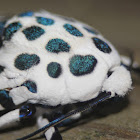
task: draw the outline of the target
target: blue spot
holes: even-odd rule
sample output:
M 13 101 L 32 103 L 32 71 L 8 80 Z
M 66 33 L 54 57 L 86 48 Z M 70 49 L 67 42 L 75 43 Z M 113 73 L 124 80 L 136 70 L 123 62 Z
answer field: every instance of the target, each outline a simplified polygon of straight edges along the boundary
M 112 50 L 111 49 L 108 44 L 98 38 L 92 38 L 97 48 L 101 51 L 105 53 L 111 53 Z
M 0 22 L 0 36 L 2 36 L 4 29 L 4 28 L 6 21 L 2 21 L 4 22 Z
M 50 40 L 46 46 L 46 49 L 50 52 L 56 53 L 63 52 L 69 52 L 70 48 L 70 46 L 64 41 L 60 39 L 54 39 Z
M 9 95 L 9 91 L 4 90 L 0 90 L 0 103 L 3 107 L 7 109 L 11 109 L 15 107 L 15 104 L 14 104 L 12 99 Z
M 80 55 L 76 55 L 71 58 L 69 66 L 70 68 L 71 73 L 76 76 L 79 76 L 91 73 L 94 69 L 97 63 L 97 61 L 95 57 L 91 55 L 82 56 Z
M 29 55 L 31 54 L 24 53 L 26 54 L 21 54 L 16 58 L 15 63 L 15 67 L 20 70 L 26 70 L 38 64 L 39 64 L 40 60 L 40 58 L 35 54 Z
M 4 31 L 3 36 L 4 34 L 4 40 L 10 40 L 14 33 L 18 31 L 22 26 L 19 22 L 14 22 L 16 23 L 12 23 L 8 25 L 9 26 L 5 28 Z
M 4 28 L 6 21 L 2 21 L 4 22 L 0 22 L 0 49 L 2 47 L 3 43 L 2 37 L 4 29 Z
M 53 78 L 58 78 L 60 76 L 61 72 L 61 65 L 59 63 L 55 62 L 52 62 L 48 64 L 47 69 L 49 76 Z
M 41 28 L 37 26 L 31 26 L 31 27 L 24 29 L 23 32 L 28 40 L 32 41 L 33 40 L 37 39 L 38 38 L 45 33 L 44 29 Z
M 82 37 L 83 35 L 78 29 L 73 26 L 69 24 L 65 24 L 64 27 L 66 30 L 67 31 L 71 34 L 78 37 Z
M 29 11 L 22 13 L 17 16 L 21 17 L 29 17 L 33 16 L 34 13 L 32 11 Z
M 54 20 L 47 18 L 41 17 L 37 17 L 37 21 L 39 24 L 46 25 L 50 25 L 54 24 Z
M 20 86 L 24 86 L 27 87 L 29 91 L 33 93 L 37 93 L 37 87 L 35 83 L 36 82 L 31 81 L 27 81 L 25 82 Z
M 4 70 L 4 67 L 0 65 L 0 72 L 1 74 Z
M 0 90 L 0 95 L 6 98 L 10 98 L 9 93 L 8 91 L 4 90 Z
M 91 28 L 86 27 L 82 27 L 90 33 L 94 34 L 95 35 L 99 34 L 96 30 Z

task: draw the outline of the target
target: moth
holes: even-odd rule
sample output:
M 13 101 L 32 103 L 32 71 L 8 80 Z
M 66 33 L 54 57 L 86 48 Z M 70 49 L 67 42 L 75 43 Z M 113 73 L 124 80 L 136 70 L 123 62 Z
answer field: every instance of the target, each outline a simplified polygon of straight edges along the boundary
M 60 123 L 66 119 L 77 113 L 80 113 L 94 106 L 99 103 L 116 96 L 125 96 L 128 91 L 132 88 L 132 82 L 130 70 L 140 72 L 139 65 L 133 64 L 130 58 L 121 57 L 113 45 L 103 37 L 103 35 L 88 25 L 77 20 L 50 13 L 46 11 L 34 12 L 30 11 L 16 15 L 0 23 L 0 108 L 10 111 L 0 117 L 0 128 L 4 127 L 8 124 L 28 118 L 34 115 L 36 111 L 36 105 L 39 104 L 43 106 L 49 106 L 54 107 L 77 103 L 85 103 L 81 107 L 62 115 L 50 122 L 50 118 L 44 118 L 41 113 L 38 119 L 39 130 L 22 138 L 18 139 L 19 140 L 27 139 L 43 131 L 47 140 L 61 140 L 62 138 L 56 127 L 56 124 Z M 25 104 L 19 108 L 18 108 L 21 104 Z

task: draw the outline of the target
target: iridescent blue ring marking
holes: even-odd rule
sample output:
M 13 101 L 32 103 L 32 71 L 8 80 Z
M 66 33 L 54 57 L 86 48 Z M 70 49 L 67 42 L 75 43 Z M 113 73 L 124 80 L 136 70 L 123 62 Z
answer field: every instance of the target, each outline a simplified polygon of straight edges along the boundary
M 79 37 L 83 37 L 83 34 L 75 27 L 70 24 L 66 24 L 63 26 L 66 30 L 66 31 L 75 36 Z
M 73 56 L 70 60 L 70 62 L 69 67 L 72 74 L 76 76 L 80 76 L 91 73 L 94 69 L 97 63 L 97 60 L 94 56 L 90 55 L 83 56 L 81 55 L 77 55 Z
M 32 104 L 25 104 L 27 105 L 23 105 L 20 109 L 20 114 L 19 112 L 21 121 L 24 121 L 25 118 L 25 120 L 29 118 L 30 118 L 35 114 L 36 110 L 35 106 Z

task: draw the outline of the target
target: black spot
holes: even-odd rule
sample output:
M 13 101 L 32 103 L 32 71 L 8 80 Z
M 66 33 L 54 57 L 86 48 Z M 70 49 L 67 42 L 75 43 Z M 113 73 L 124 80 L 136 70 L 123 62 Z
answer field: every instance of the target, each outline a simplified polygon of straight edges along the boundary
M 11 109 L 15 107 L 15 104 L 14 104 L 12 99 L 9 95 L 9 91 L 4 90 L 0 90 L 0 103 L 3 107 L 7 109 Z
M 59 63 L 55 62 L 52 62 L 48 64 L 47 69 L 49 76 L 53 78 L 58 78 L 60 75 L 62 70 L 61 69 L 61 65 Z
M 0 49 L 3 45 L 3 42 L 2 37 L 4 29 L 4 27 L 7 21 L 3 21 L 1 22 L 0 23 Z
M 82 56 L 80 55 L 76 55 L 71 58 L 69 66 L 70 68 L 71 73 L 76 76 L 79 76 L 91 73 L 94 69 L 97 63 L 97 61 L 95 57 L 91 55 Z
M 66 42 L 61 39 L 54 39 L 50 40 L 46 46 L 46 49 L 50 52 L 56 53 L 63 52 L 69 52 L 70 48 L 70 47 Z
M 1 74 L 4 70 L 4 67 L 0 65 L 0 72 Z
M 31 54 L 24 53 L 26 54 L 21 54 L 18 56 L 17 57 L 15 61 L 15 67 L 20 70 L 26 70 L 38 64 L 39 64 L 40 60 L 39 56 L 38 56 L 35 54 L 29 55 Z
M 64 27 L 66 30 L 66 31 L 75 36 L 79 37 L 83 37 L 83 35 L 78 29 L 73 26 L 69 24 L 65 24 Z
M 3 33 L 4 37 L 4 40 L 10 40 L 14 33 L 18 31 L 22 26 L 20 22 L 16 22 L 9 24 L 8 27 L 5 28 Z
M 0 49 L 3 45 L 3 41 L 0 35 Z
M 2 21 L 1 23 L 0 21 L 0 36 L 2 36 L 3 35 L 4 27 L 6 23 L 6 21 Z
M 33 40 L 37 39 L 38 38 L 45 33 L 44 29 L 40 28 L 42 27 L 34 26 L 30 26 L 32 27 L 29 27 L 23 30 L 23 32 L 28 40 L 32 41 Z
M 25 82 L 20 86 L 24 86 L 27 87 L 29 91 L 33 93 L 37 93 L 37 87 L 35 82 L 29 80 Z
M 110 77 L 112 75 L 113 71 L 108 71 L 107 76 Z
M 111 53 L 112 50 L 111 49 L 108 44 L 98 38 L 92 38 L 94 42 L 96 47 L 101 51 L 105 53 Z

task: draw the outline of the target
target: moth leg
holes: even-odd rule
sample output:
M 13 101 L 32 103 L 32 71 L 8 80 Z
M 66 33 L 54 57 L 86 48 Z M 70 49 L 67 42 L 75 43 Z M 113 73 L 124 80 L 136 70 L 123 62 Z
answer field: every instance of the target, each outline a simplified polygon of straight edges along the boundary
M 14 124 L 15 123 L 31 117 L 35 114 L 35 109 L 34 105 L 30 104 L 25 104 L 27 105 L 23 105 L 20 109 L 16 109 L 7 113 L 0 117 L 0 128 L 4 128 L 9 126 L 10 125 Z
M 0 117 L 0 128 L 7 128 L 8 126 L 20 121 L 19 109 L 17 109 L 12 111 L 11 111 L 7 113 Z
M 58 127 L 68 126 L 70 124 L 77 122 L 82 116 L 82 114 L 80 113 L 78 113 L 71 116 L 71 117 L 65 120 L 58 124 Z
M 15 108 L 15 105 L 12 99 L 9 95 L 9 91 L 5 90 L 0 90 L 0 110 L 5 110 L 3 109 L 12 110 Z
M 52 127 L 50 128 L 45 132 L 45 136 L 46 140 L 62 140 L 62 138 L 57 128 L 56 127 Z M 41 128 L 47 124 L 49 124 L 49 120 L 45 117 L 45 119 L 43 116 L 39 116 L 37 120 L 38 127 Z
M 70 117 L 71 122 L 73 120 L 78 120 L 81 116 L 83 114 L 79 113 L 78 113 L 73 115 Z
M 78 119 L 80 119 L 82 115 L 82 113 L 80 112 L 76 114 L 73 114 L 72 116 L 58 124 L 57 126 L 60 127 L 67 126 L 78 121 Z M 61 111 L 62 112 L 57 112 L 57 113 L 54 115 L 58 115 L 56 114 L 58 113 L 58 114 L 59 115 L 54 117 L 57 118 L 72 111 L 73 110 L 74 110 L 79 106 L 77 106 L 73 104 L 69 104 L 71 105 L 67 105 L 63 106 L 63 107 Z
M 111 70 L 110 69 L 110 73 L 104 82 L 103 85 L 102 91 L 111 92 L 111 96 L 114 97 L 115 95 L 116 94 L 120 96 L 124 96 L 128 91 L 132 89 L 131 84 L 132 86 L 132 81 L 130 73 L 124 66 L 120 66 L 116 67 Z

